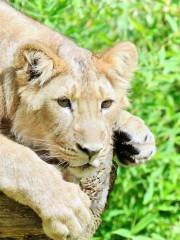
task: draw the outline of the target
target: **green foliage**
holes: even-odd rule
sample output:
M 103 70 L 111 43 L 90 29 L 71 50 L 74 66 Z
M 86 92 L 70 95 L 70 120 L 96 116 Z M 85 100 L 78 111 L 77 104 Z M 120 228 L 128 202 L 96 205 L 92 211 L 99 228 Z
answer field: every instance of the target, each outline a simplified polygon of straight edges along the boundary
M 180 139 L 178 135 L 180 132 L 180 112 L 178 112 L 180 104 L 180 7 L 178 0 L 159 0 L 155 1 L 147 0 L 142 1 L 134 0 L 129 1 L 109 0 L 37 0 L 12 0 L 13 5 L 22 11 L 36 19 L 46 24 L 67 36 L 71 37 L 79 44 L 94 51 L 99 51 L 108 47 L 119 41 L 129 40 L 135 43 L 139 50 L 139 68 L 133 82 L 130 97 L 132 105 L 131 112 L 142 117 L 151 128 L 156 136 L 158 148 L 157 153 L 153 160 L 144 166 L 140 166 L 133 168 L 119 168 L 116 183 L 109 202 L 109 206 L 103 216 L 103 221 L 102 225 L 93 240 L 119 240 L 123 239 L 138 240 L 180 240 L 180 156 L 178 154 Z

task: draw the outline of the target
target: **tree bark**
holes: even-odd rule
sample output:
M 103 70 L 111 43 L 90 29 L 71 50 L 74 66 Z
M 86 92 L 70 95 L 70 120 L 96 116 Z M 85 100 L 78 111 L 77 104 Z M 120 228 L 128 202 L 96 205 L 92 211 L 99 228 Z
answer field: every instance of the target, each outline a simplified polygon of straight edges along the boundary
M 15 239 L 20 240 L 46 240 L 50 239 L 46 237 L 43 232 L 40 218 L 29 208 L 18 203 L 13 200 L 9 199 L 8 197 L 1 193 L 0 194 L 0 239 L 3 240 L 11 240 Z

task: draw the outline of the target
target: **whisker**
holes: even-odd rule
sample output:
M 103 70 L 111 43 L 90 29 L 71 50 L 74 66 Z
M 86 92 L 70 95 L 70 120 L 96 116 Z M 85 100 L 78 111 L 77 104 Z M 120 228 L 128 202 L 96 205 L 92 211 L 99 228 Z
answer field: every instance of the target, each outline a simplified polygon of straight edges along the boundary
M 63 162 L 59 162 L 57 166 L 65 168 L 69 167 L 70 164 L 66 161 L 61 161 Z
M 43 144 L 48 147 L 52 147 L 50 148 L 54 147 L 57 148 L 57 146 L 60 150 L 65 152 L 66 151 L 76 152 L 75 149 L 64 146 L 63 147 L 60 145 L 56 145 L 49 143 L 47 143 L 47 140 L 39 139 L 33 139 L 32 137 L 32 141 L 33 141 L 37 144 L 38 143 Z M 34 148 L 40 149 L 40 147 L 38 146 L 34 146 Z

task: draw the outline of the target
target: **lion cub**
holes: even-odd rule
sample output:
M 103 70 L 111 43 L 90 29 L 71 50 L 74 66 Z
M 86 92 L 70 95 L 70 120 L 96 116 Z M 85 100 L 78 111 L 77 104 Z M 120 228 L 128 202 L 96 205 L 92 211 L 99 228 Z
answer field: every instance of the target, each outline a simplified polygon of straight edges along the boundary
M 114 151 L 121 163 L 128 164 L 137 164 L 149 160 L 155 151 L 155 144 L 154 137 L 142 120 L 125 111 L 128 104 L 127 94 L 130 84 L 130 80 L 137 64 L 137 52 L 135 46 L 131 43 L 120 43 L 103 53 L 96 55 L 85 49 L 80 48 L 71 41 L 41 24 L 23 15 L 0 0 L 0 68 L 1 72 L 0 83 L 0 120 L 1 124 L 0 145 L 0 191 L 19 202 L 32 208 L 41 218 L 44 231 L 51 239 L 89 239 L 98 227 L 100 220 L 100 215 L 105 206 L 110 186 L 112 167 L 112 158 Z M 47 163 L 51 159 L 56 159 L 62 171 Z M 42 157 L 44 161 L 34 152 L 46 152 Z M 8 129 L 3 127 L 6 122 L 10 123 Z

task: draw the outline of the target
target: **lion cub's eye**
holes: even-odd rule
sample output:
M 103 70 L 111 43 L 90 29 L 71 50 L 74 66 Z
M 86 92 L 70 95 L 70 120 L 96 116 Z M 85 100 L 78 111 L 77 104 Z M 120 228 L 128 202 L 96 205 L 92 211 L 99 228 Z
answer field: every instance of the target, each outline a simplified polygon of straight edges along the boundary
M 110 99 L 108 100 L 106 100 L 101 103 L 101 109 L 105 109 L 110 108 L 112 104 L 114 101 Z
M 58 104 L 62 107 L 64 108 L 68 108 L 71 109 L 71 102 L 68 98 L 64 97 L 62 98 L 57 99 Z

